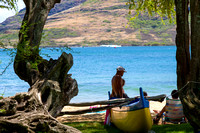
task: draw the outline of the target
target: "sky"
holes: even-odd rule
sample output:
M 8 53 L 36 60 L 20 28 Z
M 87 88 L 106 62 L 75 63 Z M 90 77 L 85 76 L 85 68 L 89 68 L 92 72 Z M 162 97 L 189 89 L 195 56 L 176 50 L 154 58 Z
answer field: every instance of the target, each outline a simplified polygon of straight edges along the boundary
M 5 19 L 16 14 L 16 12 L 14 10 L 0 9 L 0 23 L 4 21 L 5 20 L 7 20 Z M 25 6 L 23 0 L 18 0 L 18 4 L 17 2 L 18 7 L 18 11 L 24 8 Z

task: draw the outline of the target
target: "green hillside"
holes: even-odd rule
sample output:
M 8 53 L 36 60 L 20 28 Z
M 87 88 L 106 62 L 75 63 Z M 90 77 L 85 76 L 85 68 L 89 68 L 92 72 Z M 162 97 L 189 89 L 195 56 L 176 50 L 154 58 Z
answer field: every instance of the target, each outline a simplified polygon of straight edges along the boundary
M 41 42 L 43 46 L 61 46 L 65 45 L 72 46 L 96 46 L 100 45 L 113 44 L 129 46 L 146 45 L 175 45 L 175 37 L 176 33 L 174 24 L 170 24 L 167 19 L 163 21 L 166 23 L 164 26 L 159 17 L 150 17 L 145 14 L 139 15 L 139 17 L 133 20 L 129 21 L 130 17 L 135 16 L 133 11 L 132 16 L 128 15 L 129 10 L 125 0 L 84 0 L 80 1 L 76 0 L 73 4 L 67 0 L 66 0 L 61 3 L 56 5 L 55 9 L 53 9 L 49 16 L 44 29 L 42 42 Z M 17 43 L 18 38 L 18 34 L 21 18 L 22 20 L 24 10 L 19 14 L 8 19 L 0 25 L 0 40 L 7 44 L 9 41 Z

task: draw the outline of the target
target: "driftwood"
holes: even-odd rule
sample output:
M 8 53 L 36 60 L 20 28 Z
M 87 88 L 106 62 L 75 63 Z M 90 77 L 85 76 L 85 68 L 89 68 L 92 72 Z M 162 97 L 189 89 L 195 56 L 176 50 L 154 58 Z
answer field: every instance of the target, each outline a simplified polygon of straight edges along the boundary
M 134 100 L 139 97 L 134 97 L 136 98 L 124 98 L 116 99 L 101 101 L 90 102 L 78 103 L 70 103 L 67 105 L 72 106 L 80 106 L 78 107 L 84 106 L 101 105 L 108 105 L 106 106 L 93 108 L 77 110 L 73 111 L 65 111 L 60 113 L 59 116 L 66 115 L 75 115 L 82 114 L 86 113 L 93 112 L 101 111 L 106 109 L 110 109 L 114 107 L 118 107 L 129 104 L 132 100 Z M 165 99 L 166 95 L 162 94 L 164 95 L 161 95 L 149 97 L 145 98 L 148 100 L 157 101 L 161 102 Z
M 110 104 L 123 103 L 129 101 L 135 100 L 135 99 L 140 97 L 136 97 L 132 98 L 125 98 L 115 99 L 100 101 L 89 102 L 77 103 L 70 103 L 66 106 L 80 106 L 78 107 L 85 106 L 100 105 L 106 105 Z M 146 97 L 147 100 L 156 101 L 162 102 L 165 98 L 167 96 L 163 94 L 161 95 Z

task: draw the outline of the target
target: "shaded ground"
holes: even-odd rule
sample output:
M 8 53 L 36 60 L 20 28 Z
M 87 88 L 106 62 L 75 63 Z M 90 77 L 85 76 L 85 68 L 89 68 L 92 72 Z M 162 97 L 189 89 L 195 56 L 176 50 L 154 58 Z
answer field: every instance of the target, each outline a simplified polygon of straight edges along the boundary
M 61 117 L 59 117 L 56 119 L 62 123 L 73 122 L 89 122 L 94 121 L 103 122 L 105 118 L 105 113 L 88 113 L 90 114 L 75 115 L 65 115 Z

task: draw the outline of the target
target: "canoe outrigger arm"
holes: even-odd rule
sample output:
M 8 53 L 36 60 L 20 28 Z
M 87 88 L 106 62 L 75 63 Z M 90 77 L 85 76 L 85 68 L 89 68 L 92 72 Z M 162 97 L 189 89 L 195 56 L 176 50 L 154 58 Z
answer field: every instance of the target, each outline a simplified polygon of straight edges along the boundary
M 65 111 L 60 113 L 59 116 L 66 115 L 66 114 L 69 115 L 75 115 L 87 113 L 92 112 L 103 111 L 101 110 L 110 109 L 116 107 L 118 107 L 129 104 L 132 101 L 136 99 L 136 97 L 135 97 L 133 98 L 123 98 L 115 99 L 100 101 L 89 102 L 75 103 L 70 103 L 67 105 L 65 106 L 71 106 L 82 107 L 86 106 L 101 105 L 105 105 L 105 106 L 94 108 L 84 109 L 72 111 Z M 165 99 L 166 95 L 164 94 L 161 95 L 145 97 L 147 100 L 152 101 L 157 101 L 161 102 Z M 141 98 L 139 97 L 137 97 L 137 98 Z
M 122 103 L 135 100 L 137 98 L 135 97 L 133 98 L 121 98 L 108 100 L 98 101 L 90 102 L 74 103 L 70 103 L 67 105 L 65 106 L 80 106 L 78 107 L 85 106 L 100 105 L 106 105 L 111 104 Z M 145 97 L 147 100 L 152 101 L 157 101 L 161 102 L 164 101 L 165 97 L 166 99 L 166 95 L 164 94 L 160 95 L 154 96 Z M 136 97 L 139 98 L 141 97 Z

